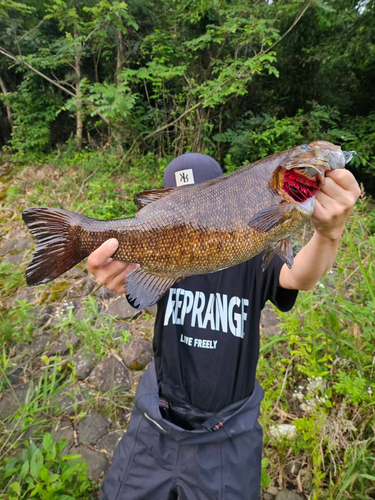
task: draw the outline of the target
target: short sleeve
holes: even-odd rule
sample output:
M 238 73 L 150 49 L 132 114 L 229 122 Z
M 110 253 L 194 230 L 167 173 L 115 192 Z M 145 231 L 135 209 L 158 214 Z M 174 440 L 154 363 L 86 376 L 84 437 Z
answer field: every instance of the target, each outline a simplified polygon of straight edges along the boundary
M 275 254 L 266 270 L 263 272 L 261 269 L 261 261 L 263 254 L 258 255 L 259 265 L 256 266 L 258 275 L 257 283 L 261 283 L 261 287 L 263 299 L 263 307 L 269 299 L 281 312 L 288 312 L 294 305 L 298 294 L 298 290 L 292 290 L 283 288 L 279 286 L 279 277 L 281 269 L 284 263 L 280 257 Z

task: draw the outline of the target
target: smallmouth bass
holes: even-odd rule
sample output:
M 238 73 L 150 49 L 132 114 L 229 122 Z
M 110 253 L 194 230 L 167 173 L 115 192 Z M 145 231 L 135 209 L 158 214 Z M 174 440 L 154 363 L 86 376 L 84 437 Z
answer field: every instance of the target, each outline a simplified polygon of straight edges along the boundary
M 135 200 L 139 210 L 134 217 L 106 221 L 89 218 L 79 214 L 57 209 L 37 207 L 24 210 L 22 216 L 31 233 L 37 240 L 35 252 L 26 272 L 27 285 L 38 285 L 55 279 L 85 258 L 109 238 L 116 238 L 120 244 L 112 258 L 140 264 L 124 279 L 127 293 L 137 306 L 143 308 L 156 303 L 175 282 L 188 276 L 213 272 L 239 264 L 266 250 L 262 269 L 266 268 L 274 253 L 278 254 L 290 268 L 293 264 L 293 253 L 290 238 L 310 217 L 314 210 L 316 193 L 324 182 L 324 175 L 329 170 L 344 167 L 351 157 L 350 152 L 343 152 L 340 147 L 325 141 L 316 141 L 307 145 L 299 146 L 270 156 L 221 177 L 195 185 L 144 192 L 136 195 Z

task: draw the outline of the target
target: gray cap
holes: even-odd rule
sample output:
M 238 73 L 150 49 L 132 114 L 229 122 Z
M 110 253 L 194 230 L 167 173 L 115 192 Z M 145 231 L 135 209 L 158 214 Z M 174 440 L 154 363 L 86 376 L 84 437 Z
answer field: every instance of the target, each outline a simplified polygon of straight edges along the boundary
M 224 174 L 219 164 L 210 156 L 198 153 L 187 152 L 171 161 L 167 166 L 164 173 L 164 188 L 168 188 L 192 184 L 198 184 L 219 177 Z

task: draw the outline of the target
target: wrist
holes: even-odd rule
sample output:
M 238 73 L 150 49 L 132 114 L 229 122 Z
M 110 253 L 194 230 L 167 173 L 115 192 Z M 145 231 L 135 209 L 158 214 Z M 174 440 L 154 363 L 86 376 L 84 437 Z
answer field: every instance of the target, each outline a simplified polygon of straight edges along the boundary
M 329 244 L 331 246 L 338 246 L 339 243 L 341 239 L 343 232 L 343 228 L 341 229 L 335 228 L 337 229 L 327 231 L 315 229 L 314 237 L 318 240 L 320 245 L 326 244 L 325 245 Z

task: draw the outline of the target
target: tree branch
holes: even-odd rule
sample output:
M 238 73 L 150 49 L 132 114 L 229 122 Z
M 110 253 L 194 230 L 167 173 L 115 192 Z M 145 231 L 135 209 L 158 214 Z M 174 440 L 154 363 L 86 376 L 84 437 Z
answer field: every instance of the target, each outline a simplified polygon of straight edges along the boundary
M 4 55 L 10 59 L 26 67 L 46 80 L 53 85 L 54 85 L 69 95 L 73 97 L 76 97 L 76 95 L 57 82 L 51 79 L 26 62 L 10 53 L 7 50 L 0 46 L 0 53 Z
M 181 115 L 177 118 L 171 122 L 158 129 L 150 134 L 143 138 L 143 142 L 158 134 L 164 130 L 172 126 L 179 121 L 185 116 L 193 111 L 203 105 L 203 102 L 199 102 L 189 109 L 187 110 Z
M 276 42 L 263 52 L 262 51 L 258 54 L 261 55 L 265 54 L 275 47 L 279 42 L 283 40 L 288 33 L 293 29 L 303 16 L 311 5 L 311 2 L 309 2 L 302 11 L 296 18 L 292 24 L 289 28 Z

